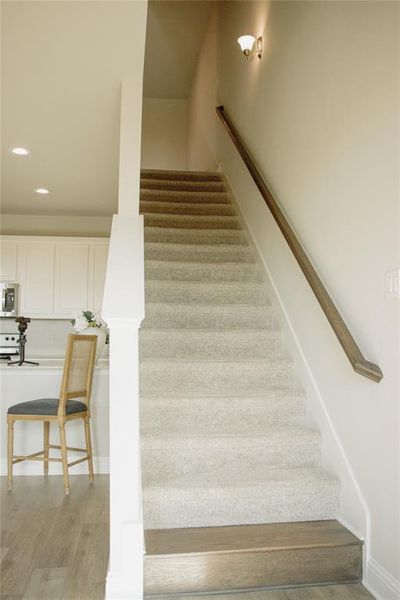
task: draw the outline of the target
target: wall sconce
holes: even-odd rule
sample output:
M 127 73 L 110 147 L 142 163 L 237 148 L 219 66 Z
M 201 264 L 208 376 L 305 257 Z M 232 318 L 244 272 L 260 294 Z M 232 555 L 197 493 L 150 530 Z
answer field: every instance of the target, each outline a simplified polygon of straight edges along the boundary
M 241 49 L 247 60 L 252 60 L 256 56 L 261 59 L 263 48 L 262 41 L 262 37 L 258 37 L 257 39 L 252 35 L 247 34 L 240 36 L 237 40 L 241 48 Z

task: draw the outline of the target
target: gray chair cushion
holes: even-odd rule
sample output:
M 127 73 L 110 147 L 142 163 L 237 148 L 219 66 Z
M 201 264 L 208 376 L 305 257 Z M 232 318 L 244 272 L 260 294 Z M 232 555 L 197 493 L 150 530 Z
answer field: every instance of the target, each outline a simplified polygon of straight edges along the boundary
M 43 415 L 53 416 L 57 415 L 59 400 L 58 398 L 44 398 L 31 401 L 23 402 L 10 407 L 8 410 L 8 414 Z M 82 402 L 74 400 L 68 400 L 66 406 L 66 415 L 87 411 L 86 405 Z

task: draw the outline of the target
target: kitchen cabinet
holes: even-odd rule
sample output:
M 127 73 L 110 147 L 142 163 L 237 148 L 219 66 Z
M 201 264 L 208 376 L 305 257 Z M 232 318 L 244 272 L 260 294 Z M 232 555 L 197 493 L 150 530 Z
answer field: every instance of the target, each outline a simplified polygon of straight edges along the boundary
M 88 273 L 89 247 L 87 243 L 72 244 L 70 243 L 65 244 L 59 243 L 56 247 L 55 270 L 54 297 L 54 313 L 59 315 L 74 314 L 78 311 L 93 308 L 89 305 L 88 298 Z
M 92 308 L 93 312 L 97 313 L 101 311 L 104 290 L 105 278 L 108 256 L 108 245 L 102 244 L 91 244 L 89 248 L 89 291 L 90 295 L 89 300 L 89 304 Z
M 54 244 L 50 243 L 32 242 L 34 243 L 24 243 L 19 245 L 19 258 L 18 279 L 20 286 L 19 314 L 28 317 L 44 317 L 53 313 L 54 297 L 54 276 L 55 248 Z
M 107 262 L 109 241 L 103 238 L 83 238 L 35 236 L 0 236 L 2 262 L 1 280 L 17 281 L 20 285 L 19 314 L 35 318 L 72 318 L 79 310 L 88 309 L 97 312 L 101 311 L 103 293 Z
M 5 281 L 16 282 L 17 272 L 17 243 L 13 242 L 2 242 L 0 249 L 0 281 Z

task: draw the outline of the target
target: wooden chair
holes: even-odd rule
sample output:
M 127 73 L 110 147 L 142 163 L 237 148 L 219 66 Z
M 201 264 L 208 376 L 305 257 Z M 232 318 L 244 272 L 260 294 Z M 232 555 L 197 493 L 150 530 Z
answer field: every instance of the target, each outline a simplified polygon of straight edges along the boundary
M 44 461 L 44 475 L 48 474 L 49 462 L 62 462 L 65 494 L 69 495 L 69 481 L 68 468 L 84 461 L 88 461 L 89 478 L 92 483 L 94 479 L 90 427 L 90 401 L 97 342 L 97 336 L 69 334 L 60 394 L 60 398 L 46 398 L 29 401 L 17 404 L 9 408 L 7 416 L 8 426 L 8 489 L 12 490 L 13 465 L 26 460 Z M 14 423 L 19 420 L 36 421 L 44 421 L 44 450 L 25 456 L 14 455 L 13 445 Z M 83 419 L 86 442 L 86 448 L 67 447 L 65 427 L 66 422 L 79 418 Z M 50 423 L 57 423 L 60 435 L 60 445 L 50 445 Z M 84 457 L 69 463 L 67 456 L 68 450 L 86 453 Z M 49 458 L 49 452 L 51 448 L 61 449 L 61 458 Z

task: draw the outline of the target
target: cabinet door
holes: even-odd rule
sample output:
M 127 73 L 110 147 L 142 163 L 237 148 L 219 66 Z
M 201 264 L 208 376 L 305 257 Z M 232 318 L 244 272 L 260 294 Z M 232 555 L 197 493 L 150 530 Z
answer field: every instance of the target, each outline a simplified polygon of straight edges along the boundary
M 55 246 L 51 243 L 44 243 L 36 242 L 21 244 L 21 291 L 20 314 L 27 316 L 51 316 L 53 311 L 54 297 L 54 274 Z
M 100 313 L 102 308 L 103 297 L 105 280 L 109 246 L 107 242 L 103 244 L 94 244 L 90 246 L 89 253 L 89 263 L 90 267 L 89 278 L 89 305 L 91 310 L 96 313 Z
M 88 244 L 76 243 L 56 243 L 54 301 L 54 315 L 67 318 L 71 318 L 79 311 L 88 309 Z
M 17 242 L 8 242 L 1 240 L 0 245 L 0 281 L 6 281 L 17 282 Z

